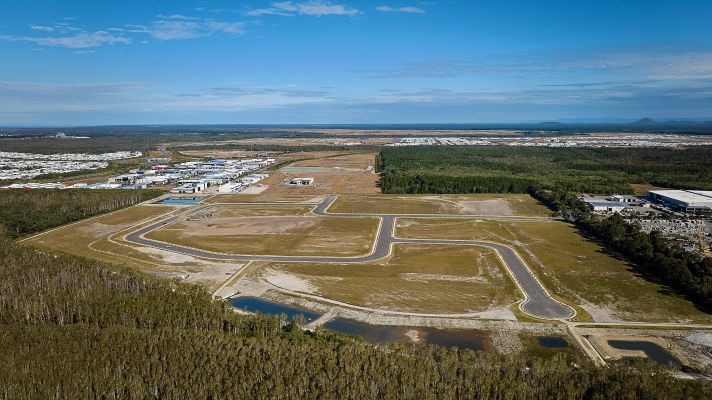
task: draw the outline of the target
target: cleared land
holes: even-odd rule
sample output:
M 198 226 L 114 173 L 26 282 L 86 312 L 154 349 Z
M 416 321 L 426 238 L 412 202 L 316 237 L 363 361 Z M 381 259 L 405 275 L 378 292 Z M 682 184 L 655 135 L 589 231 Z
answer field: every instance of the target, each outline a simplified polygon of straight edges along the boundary
M 573 225 L 557 221 L 541 221 L 537 222 L 399 218 L 395 236 L 411 238 L 473 239 L 494 241 L 508 244 L 515 248 L 550 292 L 570 304 L 578 304 L 598 322 L 617 321 L 682 322 L 712 323 L 712 316 L 697 309 L 691 302 L 671 293 L 662 286 L 645 280 L 636 274 L 627 263 L 606 252 L 600 245 L 583 237 Z
M 373 168 L 375 157 L 375 153 L 360 153 L 358 154 L 348 154 L 304 160 L 293 163 L 270 173 L 270 177 L 261 183 L 271 186 L 263 194 L 263 198 L 272 198 L 299 195 L 317 195 L 331 193 L 375 194 L 380 191 L 377 185 L 378 175 L 373 172 Z M 282 181 L 297 177 L 314 177 L 314 186 L 298 186 L 284 185 Z
M 245 217 L 268 216 L 299 216 L 309 214 L 313 206 L 305 205 L 275 205 L 253 204 L 218 204 L 196 213 L 189 213 L 187 218 L 199 220 L 209 216 L 208 218 L 228 218 Z
M 245 207 L 241 205 L 224 205 L 217 208 L 223 211 L 204 218 L 185 219 L 148 233 L 146 238 L 217 252 L 233 254 L 264 255 L 308 255 L 331 256 L 351 256 L 368 254 L 374 242 L 379 223 L 378 218 L 353 218 L 325 217 L 299 214 L 303 209 L 291 207 L 292 212 L 290 216 L 285 209 L 274 209 L 280 214 L 271 216 L 237 216 Z
M 482 313 L 493 318 L 514 318 L 508 308 L 522 297 L 509 278 L 494 251 L 487 248 L 464 246 L 395 245 L 392 256 L 378 262 L 362 264 L 253 263 L 252 276 L 289 290 L 318 295 L 355 305 L 385 310 L 430 313 Z
M 213 262 L 151 248 L 136 246 L 123 241 L 120 237 L 134 226 L 144 224 L 155 218 L 177 209 L 169 206 L 150 205 L 152 206 L 137 206 L 63 227 L 29 239 L 26 243 L 42 248 L 101 260 L 117 264 L 130 265 L 147 272 L 166 277 L 179 277 L 187 281 L 205 286 L 211 290 L 216 288 L 229 276 L 243 265 L 239 263 L 229 262 Z
M 550 210 L 529 195 L 515 194 L 471 194 L 467 195 L 376 195 L 372 196 L 356 195 L 345 195 L 339 196 L 335 203 L 330 207 L 329 211 L 335 213 L 375 213 L 398 214 L 458 214 L 497 215 L 510 216 L 514 215 L 525 216 L 547 216 L 551 214 Z

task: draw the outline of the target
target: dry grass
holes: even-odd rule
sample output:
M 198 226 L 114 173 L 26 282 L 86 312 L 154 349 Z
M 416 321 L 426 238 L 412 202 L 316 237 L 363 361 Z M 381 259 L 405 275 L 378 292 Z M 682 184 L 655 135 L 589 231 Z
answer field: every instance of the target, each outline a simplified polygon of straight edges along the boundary
M 608 253 L 598 244 L 583 237 L 573 225 L 557 221 L 534 222 L 514 221 L 488 221 L 441 219 L 399 219 L 396 235 L 412 238 L 478 239 L 495 241 L 509 244 L 516 248 L 546 287 L 558 297 L 571 304 L 579 304 L 597 321 L 610 321 L 683 322 L 712 323 L 712 316 L 699 310 L 689 301 L 670 293 L 662 286 L 645 280 L 636 274 L 626 262 Z
M 283 215 L 276 217 L 214 217 L 191 221 L 185 220 L 161 228 L 146 235 L 147 238 L 218 252 L 234 254 L 269 255 L 357 256 L 369 253 L 377 232 L 379 221 L 375 218 L 348 218 L 290 215 Z
M 328 211 L 338 213 L 378 213 L 401 214 L 460 214 L 493 215 L 545 216 L 550 215 L 550 211 L 543 205 L 528 195 L 516 194 L 471 194 L 467 195 L 374 195 L 370 196 L 360 195 L 341 195 Z
M 217 288 L 226 278 L 239 268 L 240 264 L 199 260 L 191 257 L 143 247 L 124 241 L 121 237 L 133 227 L 147 224 L 150 220 L 175 209 L 173 206 L 136 206 L 108 215 L 102 216 L 58 229 L 28 240 L 26 243 L 44 249 L 82 256 L 116 264 L 128 265 L 144 271 L 166 277 L 187 276 L 186 281 L 204 286 L 210 290 Z
M 360 153 L 356 154 L 342 154 L 296 162 L 271 173 L 269 178 L 262 183 L 271 185 L 262 195 L 266 198 L 278 199 L 290 196 L 299 195 L 304 196 L 311 195 L 313 196 L 334 193 L 374 194 L 380 191 L 377 185 L 378 175 L 373 172 L 373 168 L 375 157 L 375 153 Z M 307 187 L 295 187 L 282 184 L 284 180 L 296 177 L 311 177 L 315 179 L 314 185 Z
M 509 279 L 494 251 L 484 248 L 468 246 L 395 245 L 393 256 L 377 262 L 361 264 L 264 263 L 260 263 L 253 271 L 253 275 L 268 274 L 273 270 L 292 275 L 295 281 L 308 283 L 314 289 L 314 293 L 336 300 L 356 305 L 388 310 L 430 313 L 455 313 L 478 312 L 507 310 L 509 306 L 521 297 Z
M 214 218 L 230 218 L 245 217 L 268 216 L 299 216 L 309 214 L 314 206 L 286 205 L 276 206 L 257 204 L 242 204 L 238 205 L 226 204 L 216 204 L 215 206 L 204 211 L 210 212 Z
M 126 247 L 112 243 L 108 239 L 114 235 L 128 228 L 148 221 L 175 209 L 174 207 L 154 205 L 150 206 L 135 206 L 107 215 L 87 220 L 52 231 L 30 239 L 26 243 L 48 249 L 61 251 L 66 253 L 100 259 L 111 263 L 127 263 L 136 265 L 140 267 L 145 267 L 152 261 L 150 257 Z

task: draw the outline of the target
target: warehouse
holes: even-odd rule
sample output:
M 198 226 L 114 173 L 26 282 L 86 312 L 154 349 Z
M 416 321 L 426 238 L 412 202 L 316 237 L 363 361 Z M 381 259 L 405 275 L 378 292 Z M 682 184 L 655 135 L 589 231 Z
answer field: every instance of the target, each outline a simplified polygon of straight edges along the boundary
M 620 203 L 597 198 L 584 198 L 583 201 L 587 204 L 591 211 L 601 213 L 612 213 L 619 212 L 627 208 L 625 204 Z
M 289 180 L 289 184 L 291 185 L 295 185 L 308 186 L 313 184 L 314 180 L 314 178 L 308 177 L 302 177 L 300 178 L 293 178 Z
M 688 213 L 701 214 L 705 214 L 712 213 L 712 191 L 678 190 L 654 190 L 648 192 L 647 196 L 651 201 L 662 204 L 675 210 Z

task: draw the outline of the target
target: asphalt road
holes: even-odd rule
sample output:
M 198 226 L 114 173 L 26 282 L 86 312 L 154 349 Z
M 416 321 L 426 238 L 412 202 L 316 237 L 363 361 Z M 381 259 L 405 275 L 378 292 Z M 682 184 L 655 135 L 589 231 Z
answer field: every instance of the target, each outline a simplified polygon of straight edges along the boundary
M 546 319 L 564 319 L 573 315 L 573 309 L 553 299 L 542 286 L 514 251 L 509 247 L 501 244 L 472 240 L 401 239 L 393 236 L 395 222 L 398 217 L 416 216 L 421 217 L 475 217 L 471 216 L 407 214 L 332 214 L 327 211 L 337 197 L 331 195 L 312 209 L 313 214 L 337 217 L 379 217 L 381 221 L 377 237 L 370 254 L 364 256 L 350 257 L 282 256 L 264 255 L 240 255 L 219 253 L 167 243 L 145 238 L 143 235 L 179 220 L 181 216 L 173 216 L 127 234 L 125 240 L 138 244 L 177 253 L 206 258 L 222 260 L 265 261 L 281 262 L 348 263 L 364 263 L 382 259 L 390 255 L 392 245 L 398 243 L 456 245 L 475 245 L 495 249 L 527 298 L 520 306 L 525 312 L 533 316 Z M 191 209 L 192 212 L 215 205 L 206 205 Z M 532 219 L 542 219 L 533 216 Z

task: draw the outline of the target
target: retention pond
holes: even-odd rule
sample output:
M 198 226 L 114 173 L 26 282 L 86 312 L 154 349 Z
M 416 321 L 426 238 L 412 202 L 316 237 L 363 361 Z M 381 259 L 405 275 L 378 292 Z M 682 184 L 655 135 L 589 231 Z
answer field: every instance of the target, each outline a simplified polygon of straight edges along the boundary
M 634 350 L 643 351 L 648 358 L 659 364 L 666 365 L 678 365 L 681 363 L 667 351 L 658 344 L 646 341 L 609 340 L 608 341 L 609 345 L 614 348 L 624 350 Z
M 298 315 L 303 315 L 308 322 L 319 318 L 321 314 L 308 309 L 297 306 L 278 303 L 254 297 L 236 297 L 229 300 L 234 307 L 247 311 L 271 315 L 286 315 L 289 321 Z
M 197 204 L 205 198 L 203 197 L 197 197 L 177 198 L 169 197 L 159 201 L 158 204 L 175 205 L 190 205 Z

